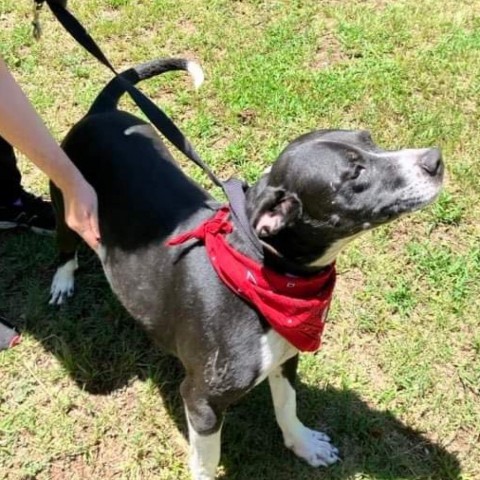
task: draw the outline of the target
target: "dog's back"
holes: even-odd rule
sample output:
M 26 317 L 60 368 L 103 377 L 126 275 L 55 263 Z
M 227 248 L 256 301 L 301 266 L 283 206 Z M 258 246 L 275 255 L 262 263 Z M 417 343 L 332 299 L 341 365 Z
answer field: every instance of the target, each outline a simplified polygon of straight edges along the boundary
M 190 72 L 196 87 L 203 81 L 203 72 L 197 63 L 183 59 L 157 59 L 128 70 L 111 80 L 99 94 L 85 117 L 72 128 L 62 144 L 63 148 L 98 194 L 99 204 L 99 221 L 103 246 L 114 245 L 130 250 L 144 246 L 153 241 L 159 241 L 169 235 L 179 223 L 187 221 L 189 217 L 199 210 L 208 209 L 207 202 L 211 200 L 207 193 L 183 174 L 154 128 L 133 115 L 117 109 L 119 99 L 125 92 L 125 81 L 135 83 L 172 70 L 182 70 Z M 53 187 L 53 195 L 58 198 L 60 193 Z
M 115 245 L 130 250 L 146 245 L 153 241 L 160 241 L 170 234 L 179 223 L 184 222 L 199 209 L 207 209 L 207 203 L 210 199 L 207 193 L 191 180 L 181 171 L 156 131 L 149 125 L 129 113 L 114 110 L 87 116 L 73 128 L 65 140 L 63 146 L 66 152 L 98 194 L 100 227 L 103 246 Z

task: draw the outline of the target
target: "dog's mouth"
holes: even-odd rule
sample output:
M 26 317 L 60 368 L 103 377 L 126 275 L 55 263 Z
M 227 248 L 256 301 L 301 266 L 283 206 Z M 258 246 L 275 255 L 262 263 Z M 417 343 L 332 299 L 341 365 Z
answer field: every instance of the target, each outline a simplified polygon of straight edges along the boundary
M 389 205 L 381 209 L 374 222 L 379 224 L 389 222 L 402 215 L 412 213 L 421 209 L 433 203 L 438 197 L 441 191 L 441 184 L 439 187 L 423 194 L 424 195 L 407 198 L 401 198 Z

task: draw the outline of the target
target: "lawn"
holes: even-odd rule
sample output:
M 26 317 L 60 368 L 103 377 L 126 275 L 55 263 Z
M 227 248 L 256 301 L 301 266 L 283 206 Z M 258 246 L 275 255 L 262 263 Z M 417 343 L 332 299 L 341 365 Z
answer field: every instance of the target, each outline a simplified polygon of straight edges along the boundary
M 300 418 L 310 426 L 326 431 L 340 449 L 344 461 L 327 469 L 311 469 L 283 447 L 266 384 L 261 386 L 228 412 L 224 431 L 220 479 L 310 480 L 319 479 L 417 480 L 480 479 L 480 326 L 479 314 L 480 248 L 479 244 L 480 112 L 480 1 L 274 0 L 174 0 L 70 0 L 70 6 L 120 69 L 160 56 L 185 56 L 199 60 L 206 73 L 206 84 L 196 93 L 185 75 L 173 74 L 143 83 L 142 88 L 174 118 L 213 169 L 223 178 L 236 174 L 252 182 L 292 138 L 316 128 L 368 128 L 376 142 L 386 148 L 441 146 L 448 173 L 444 192 L 435 205 L 359 238 L 338 259 L 339 282 L 322 351 L 302 357 L 298 390 Z M 188 479 L 186 429 L 178 387 L 183 373 L 176 362 L 155 349 L 111 294 L 95 257 L 85 248 L 81 253 L 76 296 L 58 310 L 48 306 L 49 284 L 55 268 L 54 240 L 24 232 L 0 232 L 0 312 L 25 331 L 22 345 L 0 354 L 0 478 L 8 480 L 147 479 Z M 45 8 L 42 40 L 36 43 L 31 34 L 31 2 L 0 0 L 0 52 L 59 141 L 86 110 L 111 74 L 71 40 Z M 48 195 L 47 180 L 23 158 L 24 185 L 37 194 Z M 204 175 L 181 159 L 189 173 L 210 189 Z

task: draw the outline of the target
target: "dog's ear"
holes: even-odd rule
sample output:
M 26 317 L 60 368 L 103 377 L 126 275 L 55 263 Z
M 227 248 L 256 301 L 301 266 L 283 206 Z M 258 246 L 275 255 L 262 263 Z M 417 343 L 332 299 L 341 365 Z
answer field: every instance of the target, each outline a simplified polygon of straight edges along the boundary
M 258 196 L 255 201 L 256 205 L 252 216 L 254 229 L 259 237 L 268 237 L 276 234 L 282 229 L 288 226 L 301 216 L 302 212 L 302 205 L 300 200 L 296 194 L 289 192 L 282 188 L 266 186 Z

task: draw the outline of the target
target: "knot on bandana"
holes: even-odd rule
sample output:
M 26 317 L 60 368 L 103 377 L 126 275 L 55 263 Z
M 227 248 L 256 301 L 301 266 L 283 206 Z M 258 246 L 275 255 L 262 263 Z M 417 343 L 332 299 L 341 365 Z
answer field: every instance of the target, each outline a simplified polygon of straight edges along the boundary
M 208 236 L 215 236 L 219 234 L 227 234 L 233 232 L 233 225 L 228 221 L 229 207 L 221 207 L 214 216 L 200 224 L 199 226 L 194 229 L 183 234 L 181 234 L 171 239 L 167 243 L 168 246 L 176 246 L 192 239 L 203 240 Z
M 233 292 L 255 308 L 268 322 L 271 326 L 275 330 L 300 351 L 315 351 L 320 347 L 321 339 L 332 296 L 336 278 L 335 264 L 331 264 L 319 273 L 306 277 L 299 277 L 281 274 L 259 263 L 237 251 L 228 243 L 226 236 L 234 230 L 229 217 L 229 207 L 223 207 L 193 230 L 179 235 L 169 240 L 166 244 L 171 246 L 178 245 L 192 239 L 197 239 L 204 244 L 211 263 L 218 276 Z

